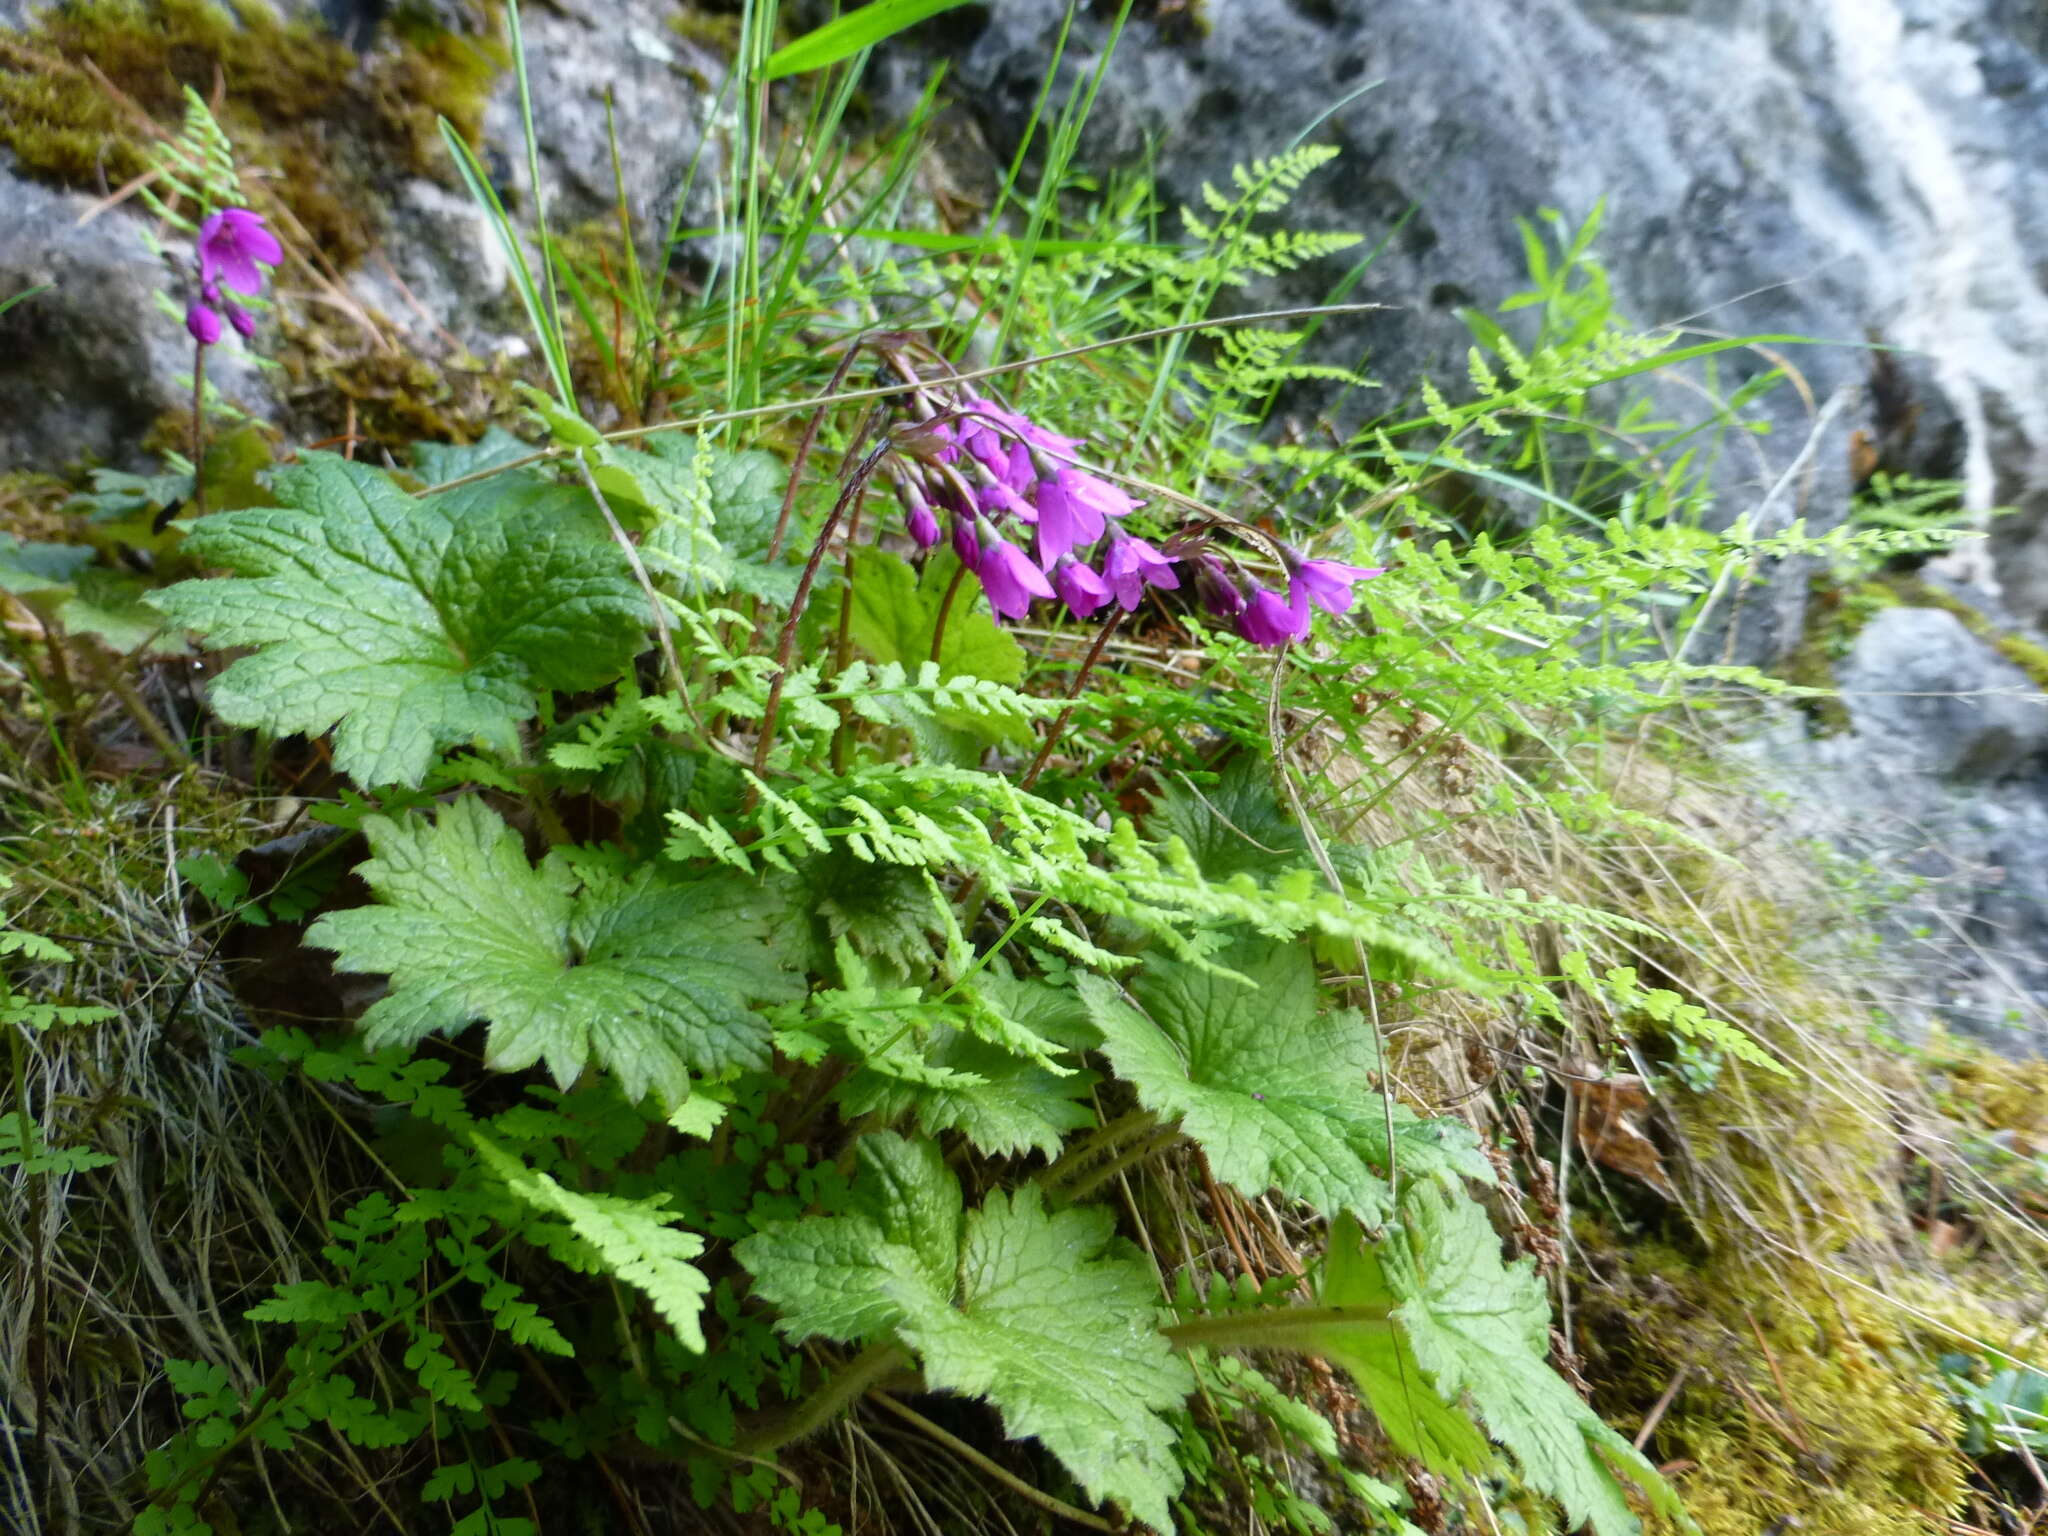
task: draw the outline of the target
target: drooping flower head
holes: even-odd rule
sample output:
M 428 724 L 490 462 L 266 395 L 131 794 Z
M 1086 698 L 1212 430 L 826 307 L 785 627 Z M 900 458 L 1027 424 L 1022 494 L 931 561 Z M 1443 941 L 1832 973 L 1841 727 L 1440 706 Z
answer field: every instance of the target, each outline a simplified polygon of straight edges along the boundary
M 1053 598 L 1055 593 L 1038 567 L 1021 549 L 1002 538 L 985 522 L 981 526 L 981 552 L 976 569 L 995 612 L 1003 618 L 1014 620 L 1026 617 L 1033 598 Z
M 1110 601 L 1112 594 L 1109 584 L 1092 567 L 1063 555 L 1055 564 L 1050 572 L 1051 582 L 1059 597 L 1078 618 L 1088 618 Z
M 1307 559 L 1291 548 L 1282 545 L 1283 559 L 1290 576 L 1292 596 L 1298 600 L 1303 599 L 1332 616 L 1347 613 L 1354 603 L 1353 587 L 1357 582 L 1383 575 L 1385 568 L 1364 567 L 1333 560 Z
M 1212 616 L 1222 621 L 1233 621 L 1244 612 L 1247 604 L 1246 596 L 1226 568 L 1213 555 L 1199 554 L 1192 560 L 1194 589 L 1197 597 Z
M 282 260 L 282 247 L 261 216 L 244 208 L 218 209 L 201 224 L 196 241 L 198 260 L 200 296 L 186 308 L 186 329 L 202 347 L 216 344 L 223 334 L 222 315 L 244 339 L 253 337 L 256 326 L 254 315 L 227 295 L 228 291 L 254 297 L 263 287 L 263 267 L 274 266 Z
M 1108 518 L 1121 517 L 1141 504 L 1106 480 L 1068 465 L 1060 465 L 1046 478 L 1037 482 L 1036 492 L 1039 521 L 1038 554 L 1041 564 L 1049 568 L 1071 551 L 1094 543 L 1104 535 Z
M 1124 612 L 1135 611 L 1147 586 L 1168 590 L 1177 589 L 1180 584 L 1171 561 L 1145 540 L 1117 533 L 1113 537 L 1104 561 L 1102 575 Z
M 1256 645 L 1275 649 L 1307 634 L 1310 624 L 1306 591 L 1297 587 L 1293 602 L 1285 602 L 1276 593 L 1258 584 L 1252 584 L 1248 601 L 1237 619 L 1238 633 Z

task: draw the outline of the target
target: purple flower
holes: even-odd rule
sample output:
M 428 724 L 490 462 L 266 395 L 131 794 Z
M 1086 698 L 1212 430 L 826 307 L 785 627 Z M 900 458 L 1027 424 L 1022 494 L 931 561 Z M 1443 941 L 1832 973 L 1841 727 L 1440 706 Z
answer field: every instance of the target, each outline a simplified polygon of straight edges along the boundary
M 1205 608 L 1215 618 L 1226 621 L 1235 620 L 1245 611 L 1247 601 L 1244 593 L 1225 567 L 1211 555 L 1203 554 L 1194 558 L 1194 591 Z
M 233 327 L 245 340 L 253 338 L 256 330 L 256 318 L 250 311 L 238 305 L 230 303 L 225 306 L 228 320 Z
M 1037 503 L 1040 516 L 1038 551 L 1040 562 L 1048 568 L 1075 548 L 1090 545 L 1103 536 L 1107 517 L 1122 517 L 1139 504 L 1114 485 L 1098 477 L 1065 465 L 1037 485 Z
M 1179 581 L 1173 570 L 1173 564 L 1144 540 L 1119 534 L 1111 542 L 1101 575 L 1112 590 L 1119 605 L 1127 612 L 1135 611 L 1147 585 L 1168 590 L 1179 588 Z
M 952 527 L 951 542 L 956 555 L 969 570 L 975 570 L 979 568 L 981 547 L 974 524 L 965 516 L 956 516 Z
M 218 312 L 204 302 L 195 301 L 188 305 L 185 317 L 185 328 L 202 347 L 217 344 L 222 335 L 222 319 Z
M 1053 599 L 1055 593 L 1040 570 L 1023 551 L 991 532 L 984 539 L 977 572 L 988 595 L 991 606 L 999 616 L 1013 620 L 1022 618 L 1028 613 L 1033 597 Z
M 996 402 L 979 396 L 968 396 L 961 404 L 960 442 L 970 453 L 993 470 L 1001 471 L 1010 455 L 1004 438 L 1018 439 L 1022 444 L 1056 453 L 1070 453 L 1086 440 L 1068 437 L 1045 430 L 1020 413 L 1009 411 Z
M 939 542 L 941 535 L 939 523 L 925 495 L 913 477 L 906 475 L 897 479 L 897 491 L 906 508 L 906 529 L 919 548 L 927 551 Z
M 1328 614 L 1341 615 L 1350 609 L 1354 600 L 1353 587 L 1356 582 L 1383 574 L 1385 568 L 1368 568 L 1331 560 L 1304 559 L 1295 551 L 1288 549 L 1284 551 L 1286 566 L 1292 578 L 1292 595 L 1297 603 L 1303 598 Z
M 1284 603 L 1276 593 L 1260 585 L 1252 584 L 1249 602 L 1237 619 L 1238 633 L 1254 644 L 1270 648 L 1277 648 L 1308 633 L 1309 621 L 1305 590 L 1297 588 L 1292 603 Z
M 1064 555 L 1052 568 L 1051 581 L 1059 597 L 1077 617 L 1088 618 L 1110 600 L 1112 595 L 1109 584 L 1089 566 Z
M 226 208 L 211 214 L 200 226 L 197 242 L 202 283 L 224 281 L 228 287 L 252 296 L 260 291 L 263 279 L 257 265 L 276 266 L 284 255 L 280 243 L 267 227 L 262 216 L 243 208 Z
M 997 516 L 1010 515 L 1025 523 L 1035 523 L 1038 519 L 1038 510 L 1015 489 L 1003 481 L 994 477 L 984 468 L 979 471 L 974 492 L 979 511 Z

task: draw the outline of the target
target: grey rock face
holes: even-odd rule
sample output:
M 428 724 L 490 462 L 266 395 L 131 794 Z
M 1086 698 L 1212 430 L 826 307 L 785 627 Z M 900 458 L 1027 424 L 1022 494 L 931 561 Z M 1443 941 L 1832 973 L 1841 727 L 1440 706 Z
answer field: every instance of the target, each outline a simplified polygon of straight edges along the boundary
M 1861 631 L 1838 676 L 1861 755 L 1883 758 L 1903 771 L 1970 783 L 2010 779 L 2036 767 L 2048 745 L 2048 703 L 2022 671 L 1970 633 L 1956 616 L 1942 609 L 1901 608 L 1883 610 Z
M 80 226 L 91 200 L 59 193 L 0 170 L 0 299 L 40 286 L 48 289 L 0 315 L 0 467 L 58 468 L 82 457 L 123 460 L 160 412 L 189 403 L 189 393 L 176 382 L 192 368 L 193 345 L 177 319 L 160 311 L 155 295 L 175 283 L 175 275 L 145 249 L 130 218 L 108 216 Z M 270 404 L 267 385 L 233 339 L 210 350 L 208 378 L 228 397 L 261 412 Z
M 1877 907 L 1887 1008 L 1910 1035 L 1934 1019 L 2017 1055 L 2048 1052 L 2048 813 L 2048 695 L 1944 610 L 1903 608 L 1884 611 L 1862 631 L 1837 673 L 1853 723 L 1847 734 L 1812 741 L 1794 719 L 1751 748 L 1771 779 L 1789 791 L 1793 829 L 1831 844 L 1864 866 Z
M 1839 515 L 1846 486 L 1846 435 L 1859 424 L 1898 447 L 1903 465 L 1965 474 L 1977 506 L 2019 501 L 2028 513 L 1999 524 L 1998 573 L 2023 617 L 2048 611 L 2048 369 L 2048 48 L 2038 6 L 2015 0 L 1446 0 L 1204 0 L 1205 35 L 1186 22 L 1133 22 L 1107 74 L 1082 157 L 1091 164 L 1135 160 L 1149 142 L 1173 196 L 1191 201 L 1205 179 L 1222 185 L 1232 164 L 1275 152 L 1334 105 L 1314 137 L 1341 146 L 1343 158 L 1309 182 L 1290 217 L 1298 226 L 1355 230 L 1389 242 L 1355 297 L 1399 306 L 1333 332 L 1383 380 L 1461 376 L 1468 336 L 1455 311 L 1526 286 L 1515 220 L 1549 206 L 1576 218 L 1607 198 L 1603 253 L 1621 310 L 1641 325 L 1684 320 L 1710 332 L 1799 334 L 1848 344 L 1791 351 L 1818 399 L 1869 376 L 1865 334 L 1926 354 L 1902 368 L 1911 399 L 1878 399 L 1843 416 L 1815 460 L 1821 473 L 1803 510 L 1823 521 Z M 1000 149 L 1015 141 L 1051 48 L 1061 8 L 1042 0 L 990 0 L 987 25 L 958 56 L 960 77 Z M 1753 500 L 1807 437 L 1808 417 L 1792 392 L 1779 391 L 1768 464 L 1723 487 L 1725 501 Z M 1095 65 L 1105 31 L 1085 24 L 1062 74 L 1078 81 Z M 1311 303 L 1326 293 L 1335 269 L 1290 279 L 1284 297 Z M 1724 370 L 1723 383 L 1769 365 L 1743 353 Z

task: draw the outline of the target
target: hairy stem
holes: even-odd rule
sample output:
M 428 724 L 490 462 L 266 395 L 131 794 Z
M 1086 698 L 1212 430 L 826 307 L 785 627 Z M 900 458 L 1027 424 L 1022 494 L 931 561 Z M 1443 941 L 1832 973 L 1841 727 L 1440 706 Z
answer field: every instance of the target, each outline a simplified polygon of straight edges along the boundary
M 1102 1165 L 1080 1175 L 1069 1185 L 1060 1191 L 1060 1198 L 1069 1203 L 1075 1203 L 1085 1199 L 1110 1180 L 1166 1150 L 1180 1140 L 1181 1134 L 1178 1124 L 1157 1129 L 1141 1139 L 1121 1147 L 1112 1158 Z
M 1178 1349 L 1266 1348 L 1313 1354 L 1322 1348 L 1330 1329 L 1357 1325 L 1384 1331 L 1392 1327 L 1392 1305 L 1353 1306 L 1289 1307 L 1201 1316 L 1163 1328 L 1160 1332 Z
M 826 1381 L 818 1390 L 766 1425 L 741 1439 L 734 1449 L 741 1455 L 757 1458 L 771 1457 L 776 1451 L 819 1430 L 868 1391 L 911 1362 L 903 1348 L 891 1341 L 869 1345 Z
M 1121 1143 L 1152 1129 L 1157 1122 L 1150 1111 L 1138 1107 L 1078 1138 L 1062 1150 L 1056 1159 L 1036 1176 L 1041 1187 L 1049 1190 L 1076 1175 L 1084 1164 Z

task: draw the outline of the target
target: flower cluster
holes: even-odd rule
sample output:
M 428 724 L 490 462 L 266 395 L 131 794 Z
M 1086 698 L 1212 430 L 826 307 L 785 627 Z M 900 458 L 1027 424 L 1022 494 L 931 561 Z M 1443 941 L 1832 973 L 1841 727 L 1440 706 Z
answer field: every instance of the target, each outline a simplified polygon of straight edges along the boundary
M 185 328 L 202 347 L 216 344 L 223 334 L 223 312 L 227 322 L 245 339 L 254 335 L 255 317 L 230 295 L 252 297 L 261 291 L 264 275 L 259 267 L 277 265 L 284 255 L 280 244 L 260 215 L 243 208 L 226 208 L 213 213 L 201 224 L 197 238 L 200 296 L 187 306 Z
M 920 393 L 912 398 L 921 424 L 902 439 L 905 452 L 888 469 L 905 512 L 906 533 L 923 550 L 948 537 L 962 562 L 979 576 L 994 611 L 1005 620 L 1022 619 L 1036 600 L 1058 601 L 1084 620 L 1112 603 L 1127 613 L 1135 611 L 1147 589 L 1178 590 L 1184 571 L 1191 572 L 1195 594 L 1211 614 L 1254 643 L 1276 648 L 1309 632 L 1311 606 L 1339 615 L 1351 608 L 1354 584 L 1383 570 L 1308 558 L 1282 545 L 1289 583 L 1286 597 L 1236 574 L 1213 554 L 1164 551 L 1119 527 L 1119 521 L 1142 504 L 1109 480 L 1078 467 L 1071 456 L 1086 440 L 1055 434 L 992 400 L 970 395 L 948 406 Z

